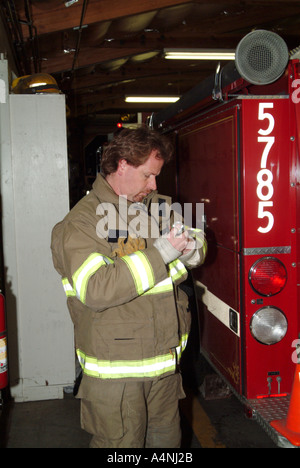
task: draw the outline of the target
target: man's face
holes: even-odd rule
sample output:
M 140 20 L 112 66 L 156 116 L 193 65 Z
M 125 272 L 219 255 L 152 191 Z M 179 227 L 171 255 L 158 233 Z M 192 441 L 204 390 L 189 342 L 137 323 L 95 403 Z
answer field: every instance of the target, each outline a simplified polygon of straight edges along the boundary
M 156 183 L 156 178 L 160 173 L 164 162 L 162 158 L 157 157 L 157 151 L 153 150 L 145 163 L 137 167 L 135 167 L 129 164 L 125 160 L 121 160 L 119 163 L 122 169 L 122 176 L 120 190 L 120 195 L 127 196 L 128 201 L 136 202 L 140 202 L 150 193 L 157 188 Z

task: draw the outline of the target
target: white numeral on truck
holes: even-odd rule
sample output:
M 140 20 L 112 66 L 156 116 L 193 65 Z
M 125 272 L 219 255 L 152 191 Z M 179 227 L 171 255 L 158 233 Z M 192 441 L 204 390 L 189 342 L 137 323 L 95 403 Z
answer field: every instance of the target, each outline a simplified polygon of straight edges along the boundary
M 257 174 L 257 181 L 258 183 L 256 191 L 259 200 L 258 205 L 258 218 L 260 219 L 267 218 L 268 222 L 266 227 L 259 227 L 258 231 L 262 233 L 267 233 L 273 228 L 274 222 L 274 215 L 267 209 L 273 206 L 273 202 L 271 199 L 273 195 L 274 191 L 272 183 L 273 181 L 273 174 L 267 167 L 267 162 L 270 151 L 275 141 L 275 137 L 270 135 L 274 128 L 275 123 L 273 115 L 265 111 L 265 109 L 273 109 L 273 103 L 259 103 L 258 120 L 267 120 L 268 124 L 267 129 L 260 129 L 258 132 L 259 134 L 257 142 L 266 144 L 262 152 L 260 165 L 260 169 Z

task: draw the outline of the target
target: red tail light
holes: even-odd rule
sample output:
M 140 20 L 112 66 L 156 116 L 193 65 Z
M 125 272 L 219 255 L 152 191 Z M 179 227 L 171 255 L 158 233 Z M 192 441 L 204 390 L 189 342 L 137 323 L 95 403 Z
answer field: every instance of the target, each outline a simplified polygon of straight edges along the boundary
M 276 258 L 272 257 L 263 257 L 255 262 L 252 266 L 249 273 L 249 280 L 251 285 L 255 292 L 263 296 L 271 296 L 276 294 L 280 292 L 284 287 L 286 283 L 287 279 L 287 272 L 285 267 L 281 261 Z

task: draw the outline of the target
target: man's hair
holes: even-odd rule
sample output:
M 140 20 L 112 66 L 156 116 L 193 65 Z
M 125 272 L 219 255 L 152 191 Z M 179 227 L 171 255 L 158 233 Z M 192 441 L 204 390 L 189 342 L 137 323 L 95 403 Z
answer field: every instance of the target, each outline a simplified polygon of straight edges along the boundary
M 166 164 L 171 159 L 173 152 L 173 146 L 169 139 L 146 126 L 143 126 L 136 129 L 123 129 L 106 147 L 102 157 L 101 166 L 101 171 L 105 177 L 106 176 L 117 171 L 119 160 L 124 159 L 132 166 L 137 167 L 145 163 L 153 150 L 157 150 L 157 157 L 162 158 Z

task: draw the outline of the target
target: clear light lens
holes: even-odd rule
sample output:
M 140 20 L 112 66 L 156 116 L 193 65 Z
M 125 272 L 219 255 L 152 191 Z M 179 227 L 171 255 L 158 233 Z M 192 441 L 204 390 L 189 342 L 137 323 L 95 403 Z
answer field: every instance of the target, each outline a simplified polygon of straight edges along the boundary
M 250 327 L 251 332 L 254 338 L 261 343 L 266 345 L 270 345 L 275 344 L 281 341 L 286 334 L 288 325 L 287 320 L 285 316 L 282 311 L 274 307 L 265 307 L 258 310 L 253 316 L 251 320 Z
M 287 272 L 282 262 L 276 258 L 272 257 L 263 257 L 254 263 L 251 268 L 249 274 L 249 280 L 252 287 L 257 293 L 263 296 L 271 296 L 276 294 L 280 292 L 284 287 L 286 283 L 287 279 Z

